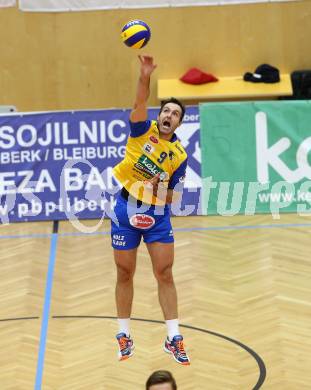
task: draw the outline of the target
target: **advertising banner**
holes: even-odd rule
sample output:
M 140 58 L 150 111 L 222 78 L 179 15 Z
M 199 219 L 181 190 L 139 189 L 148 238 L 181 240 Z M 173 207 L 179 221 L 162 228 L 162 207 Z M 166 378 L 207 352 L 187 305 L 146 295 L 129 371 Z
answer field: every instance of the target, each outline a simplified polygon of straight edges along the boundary
M 100 218 L 108 216 L 120 188 L 113 176 L 112 169 L 124 157 L 126 141 L 129 134 L 129 110 L 111 110 L 50 112 L 0 115 L 0 222 L 5 223 L 17 221 Z M 201 184 L 199 134 L 199 116 L 197 107 L 189 107 L 183 124 L 176 132 L 189 154 L 189 164 L 182 203 L 172 207 L 172 215 L 192 215 L 198 213 Z M 156 119 L 159 108 L 149 110 L 149 119 Z
M 116 0 L 19 0 L 19 6 L 22 11 L 39 12 L 53 12 L 76 11 L 103 10 L 106 9 L 124 9 L 139 8 L 137 9 L 148 8 L 169 7 L 202 6 L 213 5 L 217 4 L 221 5 L 238 3 L 263 2 L 267 0 L 122 0 L 124 1 Z
M 12 7 L 16 5 L 16 0 L 0 0 L 0 8 L 3 7 L 3 8 L 6 7 Z
M 272 214 L 277 217 L 280 212 L 297 212 L 302 215 L 311 212 L 311 101 L 270 101 L 268 102 L 252 102 L 212 103 L 200 105 L 202 164 L 203 194 L 202 193 L 203 214 L 213 214 L 228 215 L 241 214 L 252 215 L 259 212 Z
M 53 12 L 76 11 L 98 10 L 109 9 L 116 9 L 145 8 L 172 7 L 185 6 L 206 5 L 216 2 L 213 0 L 209 1 L 195 0 L 189 1 L 181 0 L 183 1 L 175 0 L 122 0 L 124 1 L 116 0 L 19 0 L 20 9 L 24 11 L 41 12 Z

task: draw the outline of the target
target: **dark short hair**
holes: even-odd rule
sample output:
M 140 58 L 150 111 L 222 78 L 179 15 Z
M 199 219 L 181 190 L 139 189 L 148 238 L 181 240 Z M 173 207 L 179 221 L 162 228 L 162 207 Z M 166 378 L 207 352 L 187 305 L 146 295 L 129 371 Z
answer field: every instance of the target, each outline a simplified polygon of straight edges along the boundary
M 173 386 L 172 387 L 173 390 L 177 390 L 177 387 L 176 382 L 174 378 L 170 372 L 165 370 L 160 370 L 153 372 L 148 379 L 146 383 L 146 390 L 150 390 L 148 389 L 153 385 L 165 383 L 169 383 Z
M 184 105 L 177 99 L 173 97 L 170 98 L 162 101 L 161 100 L 161 105 L 160 109 L 159 114 L 161 113 L 165 105 L 169 103 L 173 103 L 178 105 L 179 106 L 180 106 L 182 112 L 181 113 L 181 117 L 180 122 L 182 122 L 186 109 Z

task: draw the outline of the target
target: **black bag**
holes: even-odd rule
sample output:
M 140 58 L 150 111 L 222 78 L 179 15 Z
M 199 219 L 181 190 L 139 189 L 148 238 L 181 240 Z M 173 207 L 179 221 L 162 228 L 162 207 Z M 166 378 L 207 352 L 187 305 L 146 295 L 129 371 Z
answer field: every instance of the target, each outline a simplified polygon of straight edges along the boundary
M 298 100 L 311 99 L 311 70 L 296 70 L 298 71 L 293 71 L 291 74 L 291 80 L 293 89 L 293 93 L 292 97 L 289 98 L 291 99 Z

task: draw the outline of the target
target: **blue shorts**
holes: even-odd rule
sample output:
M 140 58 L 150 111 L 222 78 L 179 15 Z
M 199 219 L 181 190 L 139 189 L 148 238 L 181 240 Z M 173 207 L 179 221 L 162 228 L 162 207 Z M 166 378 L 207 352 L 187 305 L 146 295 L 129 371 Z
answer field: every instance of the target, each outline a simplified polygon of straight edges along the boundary
M 159 242 L 166 243 L 170 243 L 174 242 L 174 238 L 170 218 L 168 205 L 162 208 L 141 204 L 141 212 L 136 203 L 131 200 L 127 200 L 121 195 L 119 195 L 114 210 L 114 216 L 111 220 L 111 231 L 112 247 L 116 249 L 125 250 L 135 248 L 139 246 L 142 236 L 145 243 Z

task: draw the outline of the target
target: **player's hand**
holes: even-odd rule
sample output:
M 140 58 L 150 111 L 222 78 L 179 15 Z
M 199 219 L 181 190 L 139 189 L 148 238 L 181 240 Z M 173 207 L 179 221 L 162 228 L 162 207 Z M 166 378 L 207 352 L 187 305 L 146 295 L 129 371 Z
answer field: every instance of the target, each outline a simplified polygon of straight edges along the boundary
M 149 182 L 151 183 L 153 187 L 158 185 L 158 184 L 160 181 L 160 173 L 157 173 Z
M 155 195 L 156 197 L 158 190 L 158 185 L 160 181 L 160 173 L 158 173 L 151 179 L 145 182 L 145 183 L 150 190 L 152 191 L 153 195 Z
M 141 65 L 141 75 L 145 77 L 149 77 L 157 66 L 153 61 L 153 57 L 151 56 L 143 55 L 139 55 L 138 57 L 140 61 Z

